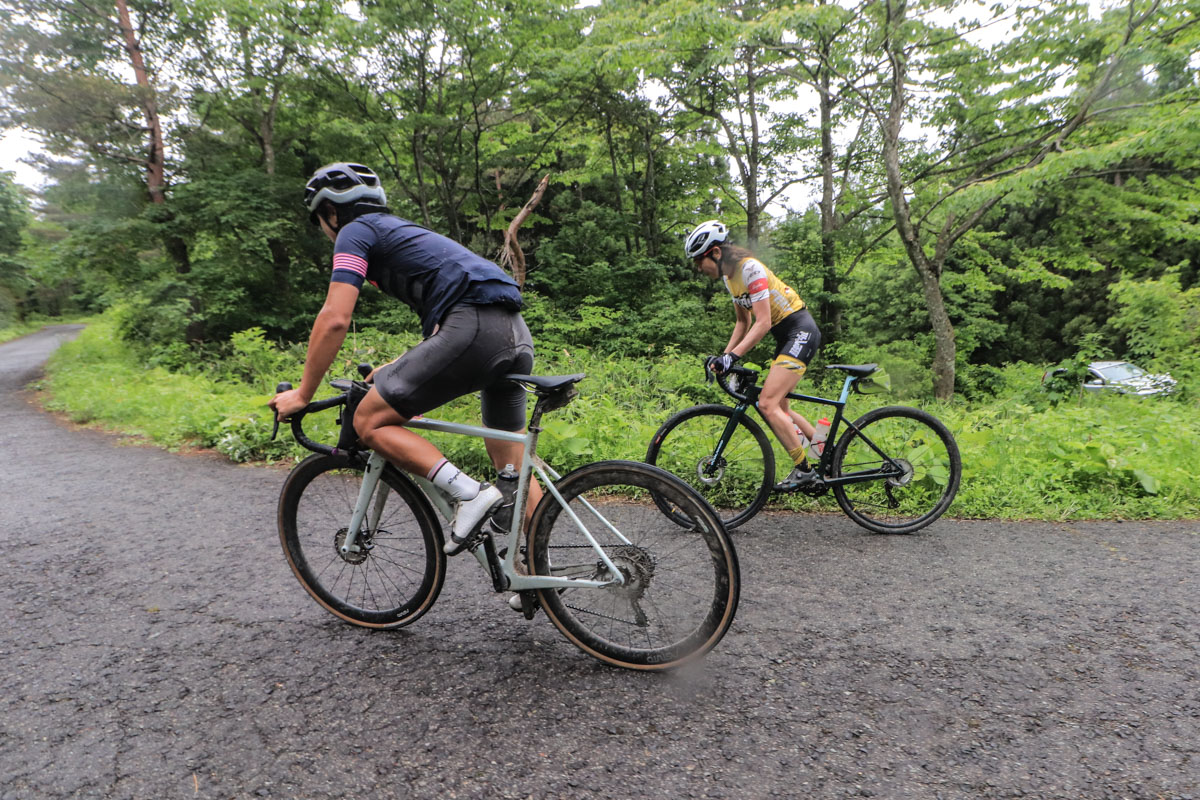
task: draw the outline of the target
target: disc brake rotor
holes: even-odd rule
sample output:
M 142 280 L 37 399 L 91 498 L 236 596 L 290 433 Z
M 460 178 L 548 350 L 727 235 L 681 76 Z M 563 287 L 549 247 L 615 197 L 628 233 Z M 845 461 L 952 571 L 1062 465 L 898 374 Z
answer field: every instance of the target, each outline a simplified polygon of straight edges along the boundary
M 336 532 L 334 540 L 334 548 L 338 556 L 351 565 L 361 565 L 368 557 L 370 548 L 368 538 L 361 534 L 356 540 L 356 544 L 360 549 L 356 552 L 343 553 L 341 549 L 345 541 L 348 530 L 348 528 L 342 528 Z
M 704 484 L 709 486 L 717 484 L 723 477 L 725 471 L 726 463 L 724 458 L 715 459 L 711 456 L 705 456 L 698 462 L 696 470 L 699 481 Z
M 900 458 L 893 459 L 897 467 L 901 468 L 901 474 L 889 477 L 886 480 L 887 485 L 893 487 L 902 487 L 907 485 L 912 481 L 914 474 L 914 469 L 912 465 L 908 460 Z

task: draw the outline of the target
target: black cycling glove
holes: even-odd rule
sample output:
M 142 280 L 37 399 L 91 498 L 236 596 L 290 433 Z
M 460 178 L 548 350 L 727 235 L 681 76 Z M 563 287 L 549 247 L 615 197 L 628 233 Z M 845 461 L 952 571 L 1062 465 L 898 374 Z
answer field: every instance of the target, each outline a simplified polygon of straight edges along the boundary
M 739 357 L 732 353 L 725 353 L 720 356 L 715 356 L 710 358 L 708 364 L 709 369 L 719 375 L 725 374 L 738 361 Z

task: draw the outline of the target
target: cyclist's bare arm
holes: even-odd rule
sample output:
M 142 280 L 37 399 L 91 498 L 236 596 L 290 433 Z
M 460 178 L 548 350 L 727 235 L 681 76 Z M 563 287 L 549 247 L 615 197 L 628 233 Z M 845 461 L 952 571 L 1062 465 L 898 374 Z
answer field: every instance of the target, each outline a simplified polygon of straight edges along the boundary
M 275 409 L 279 419 L 284 419 L 302 408 L 310 402 L 343 343 L 359 293 L 358 289 L 350 284 L 336 282 L 330 284 L 325 303 L 315 320 L 309 342 L 301 384 L 299 388 L 278 394 L 271 400 L 271 407 Z
M 726 352 L 733 352 L 740 357 L 744 357 L 765 337 L 771 326 L 770 300 L 766 298 L 754 302 L 752 310 L 747 310 L 740 306 L 735 306 L 737 317 L 737 323 L 729 344 L 726 348 Z

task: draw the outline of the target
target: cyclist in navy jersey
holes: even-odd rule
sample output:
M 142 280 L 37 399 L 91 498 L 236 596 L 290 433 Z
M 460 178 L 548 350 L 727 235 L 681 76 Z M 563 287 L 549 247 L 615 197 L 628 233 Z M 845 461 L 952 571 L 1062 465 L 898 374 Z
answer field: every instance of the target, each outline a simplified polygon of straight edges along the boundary
M 410 420 L 467 393 L 480 392 L 483 425 L 510 431 L 525 430 L 525 390 L 501 377 L 509 373 L 530 374 L 533 366 L 533 342 L 521 315 L 522 299 L 516 282 L 497 266 L 450 239 L 390 213 L 377 174 L 361 164 L 334 163 L 317 170 L 305 186 L 305 202 L 311 218 L 334 243 L 333 267 L 327 297 L 313 325 L 300 387 L 277 395 L 270 403 L 281 421 L 309 403 L 342 345 L 364 281 L 409 305 L 420 316 L 424 341 L 395 360 L 376 369 L 366 380 L 374 385 L 360 402 L 352 422 L 362 441 L 402 469 L 428 478 L 459 501 L 445 552 L 454 555 L 503 500 L 498 488 L 478 482 L 449 462 L 431 442 L 403 426 Z M 521 467 L 523 444 L 485 439 L 487 450 L 498 470 L 508 464 Z M 535 481 L 530 486 L 527 516 L 542 495 Z

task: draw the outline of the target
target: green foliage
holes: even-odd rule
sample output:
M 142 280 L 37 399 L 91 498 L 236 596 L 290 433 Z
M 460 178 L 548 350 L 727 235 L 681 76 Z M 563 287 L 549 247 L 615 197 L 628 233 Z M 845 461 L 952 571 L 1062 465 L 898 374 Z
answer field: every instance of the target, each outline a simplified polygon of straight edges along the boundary
M 1079 402 L 1050 406 L 1028 402 L 1030 391 L 1013 385 L 1002 399 L 977 407 L 951 407 L 937 411 L 956 433 L 964 464 L 963 488 L 952 512 L 968 516 L 1054 519 L 1194 517 L 1200 496 L 1190 476 L 1195 444 L 1200 433 L 1196 406 L 1164 399 L 1089 393 L 1079 398 L 1077 384 L 1073 395 Z M 1005 369 L 1009 384 L 1036 385 L 1038 369 L 1033 365 Z
M 16 185 L 10 172 L 0 172 L 0 327 L 21 322 L 24 315 L 23 305 L 30 286 L 26 267 L 17 257 L 22 245 L 22 231 L 30 221 L 27 201 Z
M 153 354 L 167 366 L 183 366 L 188 356 L 184 341 L 191 314 L 191 303 L 187 296 L 187 286 L 177 281 L 166 279 L 157 284 L 146 287 L 142 293 L 114 307 L 114 322 L 116 333 L 124 340 Z
M 46 143 L 49 184 L 31 217 L 7 177 L 0 180 L 0 322 L 29 313 L 67 313 L 119 306 L 117 328 L 144 364 L 198 373 L 198 364 L 252 361 L 238 332 L 261 328 L 260 359 L 274 341 L 302 342 L 326 291 L 331 245 L 306 222 L 297 191 L 313 168 L 330 160 L 360 160 L 379 169 L 395 210 L 495 259 L 505 229 L 545 174 L 550 188 L 517 235 L 527 260 L 527 318 L 544 350 L 622 357 L 700 356 L 724 346 L 733 320 L 721 285 L 698 279 L 679 254 L 683 232 L 712 215 L 759 239 L 760 254 L 810 303 L 827 336 L 809 379 L 821 386 L 823 362 L 876 360 L 889 366 L 898 396 L 926 400 L 936 345 L 927 292 L 941 292 L 955 341 L 955 392 L 976 403 L 1004 392 L 1004 364 L 1066 359 L 1085 334 L 1102 334 L 1114 353 L 1181 377 L 1185 394 L 1197 386 L 1196 289 L 1200 282 L 1200 181 L 1193 156 L 1200 142 L 1194 3 L 1169 0 L 1132 15 L 1093 15 L 1080 3 L 1009 8 L 1015 28 L 987 52 L 973 42 L 974 22 L 945 25 L 962 3 L 915 2 L 900 23 L 880 5 L 801 4 L 764 0 L 734 7 L 704 0 L 606 0 L 598 6 L 551 0 L 366 3 L 354 15 L 326 0 L 200 0 L 190 4 L 130 3 L 142 46 L 159 83 L 143 91 L 120 69 L 129 59 L 109 5 L 20 0 L 0 38 L 0 118 L 25 125 Z M 888 93 L 877 61 L 883 41 L 907 42 L 909 77 L 921 76 L 921 94 L 910 96 L 897 153 L 923 254 L 939 263 L 934 284 L 921 282 L 893 225 L 881 154 Z M 147 203 L 146 105 L 153 100 L 172 125 L 164 132 L 170 185 L 165 204 Z M 413 329 L 412 313 L 368 288 L 355 311 L 359 326 L 395 335 Z M 773 221 L 775 191 L 800 206 Z M 251 380 L 260 367 L 243 365 L 221 379 Z M 769 338 L 751 356 L 766 359 Z
M 1110 295 L 1117 309 L 1109 324 L 1125 337 L 1125 353 L 1133 360 L 1155 364 L 1175 363 L 1182 366 L 1195 361 L 1200 354 L 1200 285 L 1186 291 L 1181 290 L 1179 272 L 1176 268 L 1157 280 L 1138 281 L 1127 278 L 1111 286 Z
M 143 437 L 173 449 L 188 446 L 224 448 L 232 458 L 279 458 L 292 448 L 286 440 L 268 446 L 269 423 L 265 437 L 261 433 L 267 396 L 255 393 L 249 386 L 223 383 L 200 376 L 168 372 L 164 367 L 147 367 L 128 345 L 116 335 L 112 322 L 101 320 L 90 325 L 77 339 L 60 347 L 49 363 L 50 408 L 63 410 L 76 422 L 93 423 Z M 247 440 L 256 446 L 246 447 Z
M 1193 478 L 1194 448 L 1200 437 L 1200 407 L 1191 400 L 1089 394 L 1056 406 L 1046 403 L 1040 385 L 1041 367 L 1024 364 L 1005 367 L 995 377 L 997 398 L 979 402 L 927 405 L 955 434 L 964 460 L 964 483 L 950 514 L 955 516 L 1047 519 L 1192 517 L 1200 504 L 1200 490 Z M 114 333 L 112 320 L 99 320 L 51 359 L 47 382 L 53 407 L 65 410 L 75 419 L 145 436 L 166 447 L 212 447 L 236 461 L 294 459 L 304 455 L 286 432 L 270 443 L 271 420 L 266 404 L 276 381 L 298 376 L 303 354 L 299 348 L 276 349 L 258 329 L 236 335 L 227 359 L 196 366 L 186 374 L 149 366 Z M 654 358 L 621 358 L 580 348 L 564 351 L 538 348 L 536 371 L 541 374 L 587 373 L 576 402 L 547 416 L 538 451 L 561 473 L 590 461 L 609 458 L 640 459 L 655 429 L 671 414 L 695 403 L 720 402 L 725 396 L 704 381 L 698 359 L 670 348 Z M 332 373 L 348 377 L 359 360 L 379 364 L 417 342 L 416 337 L 361 333 L 346 342 Z M 466 437 L 432 436 L 448 457 L 475 474 L 488 474 L 490 467 L 480 442 Z M 478 399 L 467 395 L 436 411 L 437 418 L 478 424 Z M 874 407 L 900 402 L 894 393 L 853 395 L 846 413 L 854 419 Z M 333 413 L 324 413 L 306 421 L 306 430 L 327 442 L 337 437 Z M 834 510 L 829 497 L 816 502 L 793 497 L 777 501 L 785 508 Z M 822 391 L 836 395 L 834 380 Z M 796 404 L 801 413 L 817 412 Z

